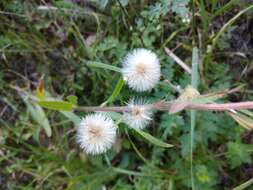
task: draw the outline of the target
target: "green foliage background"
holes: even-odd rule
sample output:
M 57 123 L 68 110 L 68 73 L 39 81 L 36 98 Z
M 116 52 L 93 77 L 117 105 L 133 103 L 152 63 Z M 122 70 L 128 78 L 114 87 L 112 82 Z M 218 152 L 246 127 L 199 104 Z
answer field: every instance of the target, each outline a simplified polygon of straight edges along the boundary
M 203 62 L 200 66 L 200 93 L 206 93 L 244 85 L 242 90 L 223 99 L 224 102 L 233 101 L 252 100 L 253 42 L 253 15 L 252 10 L 243 15 L 222 34 L 212 52 L 206 56 L 215 35 L 235 14 L 253 4 L 250 0 L 211 1 L 197 0 L 158 0 L 154 1 L 144 0 L 90 1 L 72 0 L 49 0 L 41 1 L 1 0 L 0 5 L 0 154 L 0 189 L 67 189 L 71 190 L 84 189 L 118 189 L 122 190 L 141 189 L 167 189 L 172 190 L 191 189 L 190 166 L 190 112 L 182 112 L 172 115 L 166 112 L 158 112 L 147 132 L 158 138 L 176 146 L 169 149 L 161 148 L 151 144 L 122 124 L 116 146 L 105 155 L 93 157 L 85 155 L 76 144 L 74 121 L 79 122 L 77 116 L 67 113 L 45 110 L 31 104 L 26 98 L 27 94 L 34 94 L 40 79 L 44 75 L 46 89 L 54 97 L 65 98 L 69 95 L 77 95 L 79 105 L 99 105 L 108 100 L 121 77 L 119 73 L 99 68 L 87 67 L 89 62 L 98 62 L 120 67 L 123 57 L 132 49 L 142 47 L 150 49 L 158 54 L 162 68 L 162 80 L 152 92 L 137 94 L 124 86 L 120 94 L 108 105 L 125 105 L 129 98 L 135 96 L 147 97 L 152 101 L 163 99 L 171 100 L 176 98 L 179 94 L 164 81 L 169 80 L 174 84 L 183 88 L 190 84 L 191 78 L 164 52 L 164 47 L 168 47 L 186 63 L 190 65 L 193 45 L 198 47 Z M 216 189 L 232 189 L 253 177 L 252 152 L 253 133 L 237 125 L 229 116 L 222 113 L 208 112 L 197 112 L 194 140 L 194 166 L 195 189 L 207 190 Z M 40 6 L 53 5 L 56 9 L 46 10 Z M 190 24 L 186 21 L 192 17 Z

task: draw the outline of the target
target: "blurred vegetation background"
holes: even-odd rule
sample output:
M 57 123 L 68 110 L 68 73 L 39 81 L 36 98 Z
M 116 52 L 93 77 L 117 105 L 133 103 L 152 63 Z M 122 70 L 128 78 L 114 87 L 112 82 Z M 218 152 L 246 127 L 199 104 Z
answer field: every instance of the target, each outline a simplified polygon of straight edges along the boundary
M 165 112 L 157 112 L 152 124 L 147 130 L 151 135 L 176 146 L 169 149 L 160 148 L 151 144 L 121 124 L 117 145 L 105 155 L 93 157 L 85 155 L 76 143 L 75 132 L 76 128 L 72 121 L 74 116 L 64 113 L 43 109 L 26 100 L 26 94 L 34 94 L 41 78 L 44 77 L 45 87 L 54 97 L 65 98 L 69 95 L 78 95 L 78 105 L 99 105 L 108 100 L 121 76 L 115 72 L 99 68 L 87 67 L 88 62 L 99 62 L 120 67 L 123 57 L 132 49 L 142 47 L 150 49 L 159 55 L 162 68 L 162 80 L 152 92 L 137 94 L 124 86 L 121 92 L 110 105 L 124 105 L 129 98 L 137 95 L 149 98 L 153 101 L 163 99 L 171 100 L 177 98 L 179 94 L 167 82 L 186 88 L 192 78 L 165 53 L 166 46 L 190 66 L 193 45 L 199 48 L 201 58 L 199 91 L 203 94 L 220 90 L 242 86 L 241 90 L 225 97 L 222 102 L 253 100 L 253 13 L 252 9 L 239 16 L 234 22 L 230 23 L 237 13 L 246 9 L 253 5 L 253 0 L 117 0 L 113 1 L 105 0 L 1 0 L 0 7 L 0 189 L 21 189 L 25 190 L 34 189 L 66 189 L 71 190 L 92 189 L 118 189 L 122 190 L 141 189 L 174 190 L 191 189 L 190 166 L 190 113 L 185 111 L 172 115 Z M 248 181 L 245 187 L 251 189 L 253 174 L 252 154 L 253 150 L 253 133 L 244 129 L 228 116 L 222 113 L 208 112 L 197 112 L 194 140 L 193 170 L 196 189 L 203 190 L 245 188 L 240 185 Z M 229 24 L 214 43 L 213 40 L 225 24 Z M 79 117 L 85 113 L 78 113 Z

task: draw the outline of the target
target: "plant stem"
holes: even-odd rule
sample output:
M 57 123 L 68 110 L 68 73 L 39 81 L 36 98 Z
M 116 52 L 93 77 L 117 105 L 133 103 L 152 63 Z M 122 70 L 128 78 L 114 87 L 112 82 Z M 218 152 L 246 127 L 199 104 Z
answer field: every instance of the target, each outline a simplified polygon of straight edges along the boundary
M 208 104 L 199 103 L 179 102 L 180 103 L 184 103 L 188 105 L 184 108 L 186 109 L 195 110 L 214 111 L 228 111 L 232 109 L 235 110 L 249 109 L 253 109 L 253 101 L 245 101 L 247 102 L 230 103 L 216 104 L 218 103 Z M 127 106 L 116 106 L 108 107 L 90 106 L 92 107 L 86 106 L 75 107 L 75 111 L 90 112 L 100 111 L 105 112 L 127 112 L 131 111 L 131 108 Z M 163 111 L 169 111 L 171 107 L 175 102 L 176 101 L 164 102 L 166 101 L 162 101 L 152 104 L 144 105 L 147 109 Z
M 164 47 L 166 53 L 178 64 L 187 72 L 188 72 L 190 75 L 192 71 L 190 67 L 186 64 L 178 57 L 169 49 L 165 47 L 165 49 Z

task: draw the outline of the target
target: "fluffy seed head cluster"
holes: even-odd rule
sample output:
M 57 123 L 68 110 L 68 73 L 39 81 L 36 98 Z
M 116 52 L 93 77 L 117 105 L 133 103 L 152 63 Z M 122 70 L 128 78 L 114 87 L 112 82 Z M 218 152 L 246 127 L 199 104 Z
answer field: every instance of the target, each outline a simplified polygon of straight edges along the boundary
M 87 116 L 83 118 L 79 126 L 77 133 L 77 140 L 80 145 L 80 146 L 86 153 L 95 155 L 96 154 L 100 154 L 106 152 L 115 143 L 116 137 L 116 126 L 111 118 L 108 117 L 103 114 L 99 113 L 95 113 Z
M 129 53 L 126 57 L 123 62 L 122 74 L 124 79 L 129 86 L 131 88 L 139 92 L 144 91 L 150 90 L 151 89 L 157 84 L 160 79 L 160 75 L 161 75 L 159 59 L 157 58 L 156 54 L 149 50 L 141 48 L 142 49 L 136 49 Z
M 161 73 L 159 60 L 156 55 L 156 54 L 149 50 L 142 48 L 134 50 L 127 55 L 123 62 L 122 73 L 124 79 L 131 89 L 135 90 L 139 92 L 146 91 L 151 89 L 159 82 Z M 80 145 L 80 146 L 86 153 L 95 155 L 103 153 L 110 149 L 115 142 L 116 138 L 116 132 L 117 128 L 112 119 L 104 114 L 100 113 L 94 113 L 96 114 L 91 114 L 82 119 L 81 123 L 79 125 L 77 133 L 77 141 Z M 146 106 L 147 102 L 142 99 L 132 99 L 128 102 L 128 106 L 131 111 L 124 113 L 124 122 L 133 128 L 142 130 L 150 123 L 152 115 L 152 110 Z
M 152 119 L 152 111 L 146 106 L 144 106 L 148 103 L 142 99 L 131 99 L 128 103 L 128 107 L 129 107 L 131 111 L 126 113 L 124 113 L 124 120 L 130 127 L 138 129 L 143 129 L 149 124 Z

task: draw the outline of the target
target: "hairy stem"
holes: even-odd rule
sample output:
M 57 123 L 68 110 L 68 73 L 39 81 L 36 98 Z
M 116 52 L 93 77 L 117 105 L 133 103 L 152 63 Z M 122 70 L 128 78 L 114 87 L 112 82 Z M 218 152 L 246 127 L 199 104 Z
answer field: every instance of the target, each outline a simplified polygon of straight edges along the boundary
M 253 101 L 248 101 L 246 102 L 231 103 L 215 104 L 217 103 L 211 104 L 193 103 L 183 102 L 178 102 L 186 104 L 186 106 L 184 109 L 198 110 L 215 111 L 223 111 L 236 110 L 249 109 L 253 109 Z M 131 108 L 127 106 L 104 107 L 98 107 L 100 106 L 91 107 L 81 106 L 75 108 L 75 111 L 90 112 L 98 111 L 107 112 L 127 112 L 131 111 Z M 152 104 L 144 105 L 149 109 L 154 110 L 165 111 L 169 111 L 171 107 L 176 102 L 169 102 L 162 101 Z

